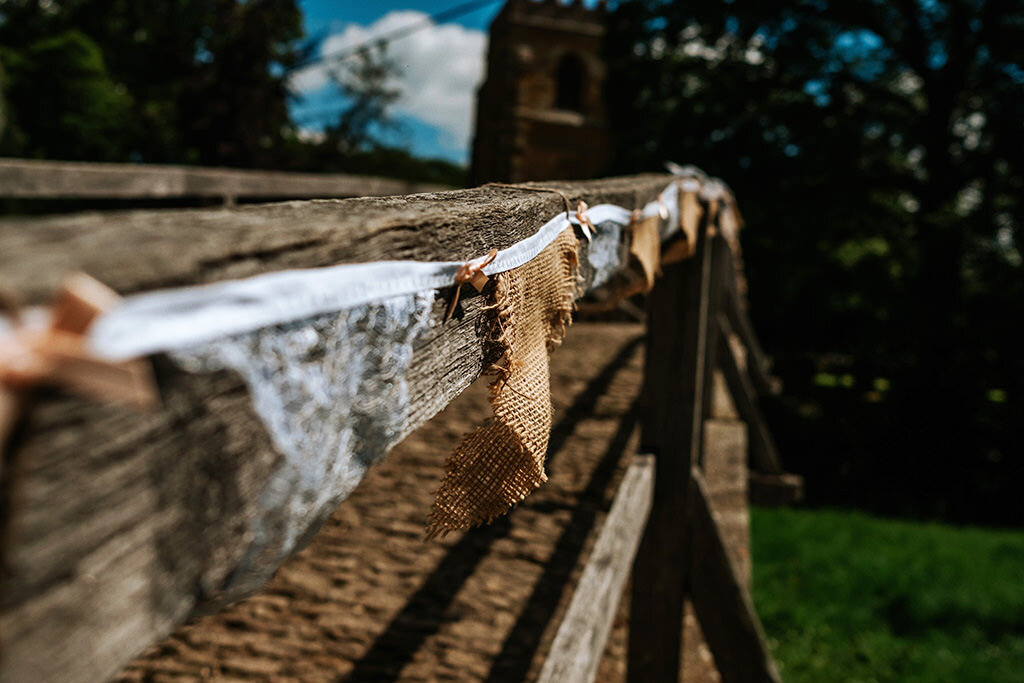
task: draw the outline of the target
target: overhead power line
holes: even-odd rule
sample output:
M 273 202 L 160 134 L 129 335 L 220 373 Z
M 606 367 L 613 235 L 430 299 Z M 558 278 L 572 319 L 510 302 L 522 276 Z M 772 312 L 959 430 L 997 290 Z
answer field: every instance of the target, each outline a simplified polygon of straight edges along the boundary
M 433 26 L 497 3 L 502 0 L 472 0 L 431 15 L 422 21 L 365 41 L 353 47 L 339 49 L 299 63 L 294 68 L 302 68 L 324 62 L 332 61 L 336 62 L 345 60 L 357 55 L 370 47 L 386 45 Z

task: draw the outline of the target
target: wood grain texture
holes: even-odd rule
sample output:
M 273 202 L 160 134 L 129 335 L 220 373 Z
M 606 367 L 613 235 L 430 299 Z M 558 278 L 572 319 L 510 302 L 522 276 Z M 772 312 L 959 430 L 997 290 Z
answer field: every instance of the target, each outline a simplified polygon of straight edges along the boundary
M 740 420 L 716 415 L 705 421 L 705 441 L 704 464 L 701 469 L 707 488 L 711 507 L 715 514 L 723 541 L 740 577 L 749 578 L 750 568 L 749 518 L 747 494 L 747 460 L 746 427 Z M 684 621 L 682 682 L 687 683 L 720 680 L 714 660 L 694 611 L 691 598 L 688 602 Z M 727 394 L 723 385 L 716 379 L 713 394 Z M 719 399 L 724 397 L 716 397 L 715 404 L 720 404 Z
M 539 683 L 589 683 L 593 681 L 615 616 L 650 509 L 653 490 L 654 456 L 636 456 L 626 473 L 581 577 L 576 587 L 568 610 L 557 632 L 548 657 L 538 679 Z
M 688 569 L 688 493 L 691 467 L 701 459 L 706 381 L 704 375 L 711 279 L 711 246 L 705 217 L 699 226 L 693 259 L 664 267 L 664 274 L 650 294 L 644 381 L 641 403 L 643 416 L 641 450 L 656 455 L 657 472 L 650 518 L 636 557 L 630 607 L 630 628 L 627 679 L 632 683 L 675 683 L 679 680 L 684 601 Z
M 715 392 L 714 377 L 718 363 L 720 328 L 714 323 L 718 318 L 729 283 L 728 279 L 731 275 L 726 266 L 734 260 L 728 243 L 718 225 L 721 215 L 721 211 L 714 211 L 715 216 L 712 233 L 709 237 L 709 250 L 710 268 L 708 290 L 708 300 L 706 306 L 706 333 L 703 352 L 703 369 L 700 375 L 706 384 L 702 393 L 703 402 L 701 413 L 704 420 L 713 414 L 713 401 Z M 702 459 L 705 452 L 701 451 Z
M 734 334 L 726 314 L 718 315 L 719 343 L 719 365 L 740 418 L 748 424 L 750 436 L 750 448 L 752 462 L 757 470 L 768 473 L 781 474 L 783 470 L 776 446 L 758 405 L 756 392 L 746 371 L 737 357 L 736 352 L 729 340 Z
M 241 198 L 327 198 L 389 195 L 439 191 L 446 188 L 440 185 L 356 175 L 303 173 L 201 167 L 54 161 L 0 158 L 0 197 L 35 198 L 153 199 L 192 197 L 221 197 L 229 201 Z
M 0 384 L 0 481 L 3 481 L 3 468 L 5 457 L 6 445 L 14 428 L 18 415 L 20 411 L 19 402 L 14 392 Z
M 694 468 L 690 495 L 692 530 L 692 543 L 691 596 L 701 628 L 708 643 L 723 683 L 778 683 L 781 679 L 768 649 L 762 627 L 756 613 L 744 578 L 738 574 L 724 542 L 722 531 L 711 508 L 707 487 L 700 471 Z
M 281 461 L 253 409 L 241 378 L 230 372 L 188 375 L 164 357 L 153 359 L 164 402 L 159 410 L 143 414 L 42 391 L 11 446 L 20 464 L 19 490 L 0 493 L 20 502 L 1 523 L 10 533 L 2 553 L 6 570 L 0 582 L 0 681 L 92 681 L 107 678 L 133 655 L 191 616 L 210 611 L 253 590 L 251 583 L 234 574 L 250 543 L 254 520 L 273 518 L 275 509 L 261 509 L 259 494 Z M 143 211 L 0 221 L 0 280 L 23 301 L 43 304 L 68 272 L 83 270 L 123 294 L 249 276 L 283 269 L 391 259 L 441 260 L 473 258 L 520 241 L 563 208 L 557 195 L 508 189 L 482 188 L 417 196 L 295 202 L 219 210 Z M 479 376 L 486 363 L 479 331 L 481 296 L 467 296 L 452 322 L 436 326 L 418 342 L 408 376 L 411 409 L 404 435 L 434 415 Z M 672 180 L 663 175 L 550 185 L 594 205 L 607 202 L 636 208 L 651 200 Z M 446 301 L 439 295 L 433 314 L 440 320 Z M 271 573 L 283 556 L 261 568 Z M 584 279 L 591 275 L 582 257 Z

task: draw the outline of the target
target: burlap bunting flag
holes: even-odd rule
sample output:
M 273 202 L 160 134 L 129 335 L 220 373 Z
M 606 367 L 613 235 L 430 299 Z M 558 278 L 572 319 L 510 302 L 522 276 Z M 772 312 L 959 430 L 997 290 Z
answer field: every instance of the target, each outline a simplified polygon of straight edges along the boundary
M 662 255 L 662 265 L 668 265 L 682 261 L 690 257 L 694 251 L 700 222 L 703 212 L 696 192 L 683 190 L 680 194 L 679 202 L 681 235 L 667 246 Z
M 632 227 L 632 237 L 630 247 L 630 252 L 640 264 L 643 271 L 644 281 L 640 291 L 649 292 L 654 286 L 656 277 L 660 275 L 660 264 L 661 244 L 659 230 L 661 219 L 657 216 L 652 216 L 633 222 Z
M 544 465 L 552 420 L 548 352 L 562 340 L 571 321 L 577 287 L 577 240 L 572 228 L 567 228 L 536 257 L 518 268 L 496 275 L 490 339 L 502 349 L 503 356 L 496 370 L 490 398 L 494 416 L 481 427 L 465 436 L 449 459 L 447 472 L 437 493 L 427 528 L 428 538 L 485 523 L 508 511 L 546 480 Z

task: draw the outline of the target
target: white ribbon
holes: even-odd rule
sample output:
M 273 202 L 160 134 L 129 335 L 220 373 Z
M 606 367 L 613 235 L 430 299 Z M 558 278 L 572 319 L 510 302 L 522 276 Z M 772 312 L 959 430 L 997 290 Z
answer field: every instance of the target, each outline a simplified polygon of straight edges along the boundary
M 383 261 L 284 271 L 201 286 L 158 291 L 126 297 L 118 307 L 99 318 L 88 332 L 89 349 L 99 357 L 115 360 L 176 350 L 277 324 L 283 324 L 394 297 L 450 286 L 462 262 Z M 575 211 L 560 214 L 545 223 L 535 234 L 499 252 L 495 260 L 482 270 L 489 276 L 527 264 L 571 224 L 580 225 Z M 644 217 L 658 214 L 668 208 L 669 219 L 663 226 L 663 239 L 679 229 L 678 183 L 674 182 L 661 194 L 660 200 L 648 204 L 642 209 Z M 603 203 L 587 210 L 593 224 L 608 222 L 627 225 L 632 214 L 627 208 Z M 471 262 L 483 262 L 484 255 Z

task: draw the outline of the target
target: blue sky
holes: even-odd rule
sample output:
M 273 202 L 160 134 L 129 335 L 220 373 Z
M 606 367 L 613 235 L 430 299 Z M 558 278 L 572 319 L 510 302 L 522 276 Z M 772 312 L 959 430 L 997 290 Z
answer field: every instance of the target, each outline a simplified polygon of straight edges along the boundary
M 383 135 L 386 142 L 407 148 L 419 156 L 447 159 L 460 164 L 468 163 L 475 89 L 482 74 L 487 28 L 503 4 L 497 1 L 449 21 L 420 31 L 391 45 L 388 55 L 398 63 L 401 71 L 398 84 L 404 94 L 393 112 L 400 128 Z M 300 0 L 308 36 L 326 37 L 321 49 L 326 52 L 343 50 L 373 37 L 425 21 L 428 16 L 461 4 L 464 0 L 419 1 L 415 0 Z M 293 83 L 301 93 L 292 105 L 293 115 L 303 128 L 313 131 L 321 129 L 345 103 L 321 67 L 299 76 Z
M 429 14 L 440 12 L 460 3 L 456 0 L 433 1 L 429 0 L 365 0 L 361 2 L 350 0 L 300 0 L 299 4 L 305 16 L 305 24 L 308 35 L 315 35 L 321 32 L 336 33 L 341 31 L 347 23 L 355 23 L 369 25 L 389 12 L 403 10 L 415 10 Z M 503 3 L 498 0 L 491 5 L 470 13 L 453 21 L 469 28 L 485 31 Z

